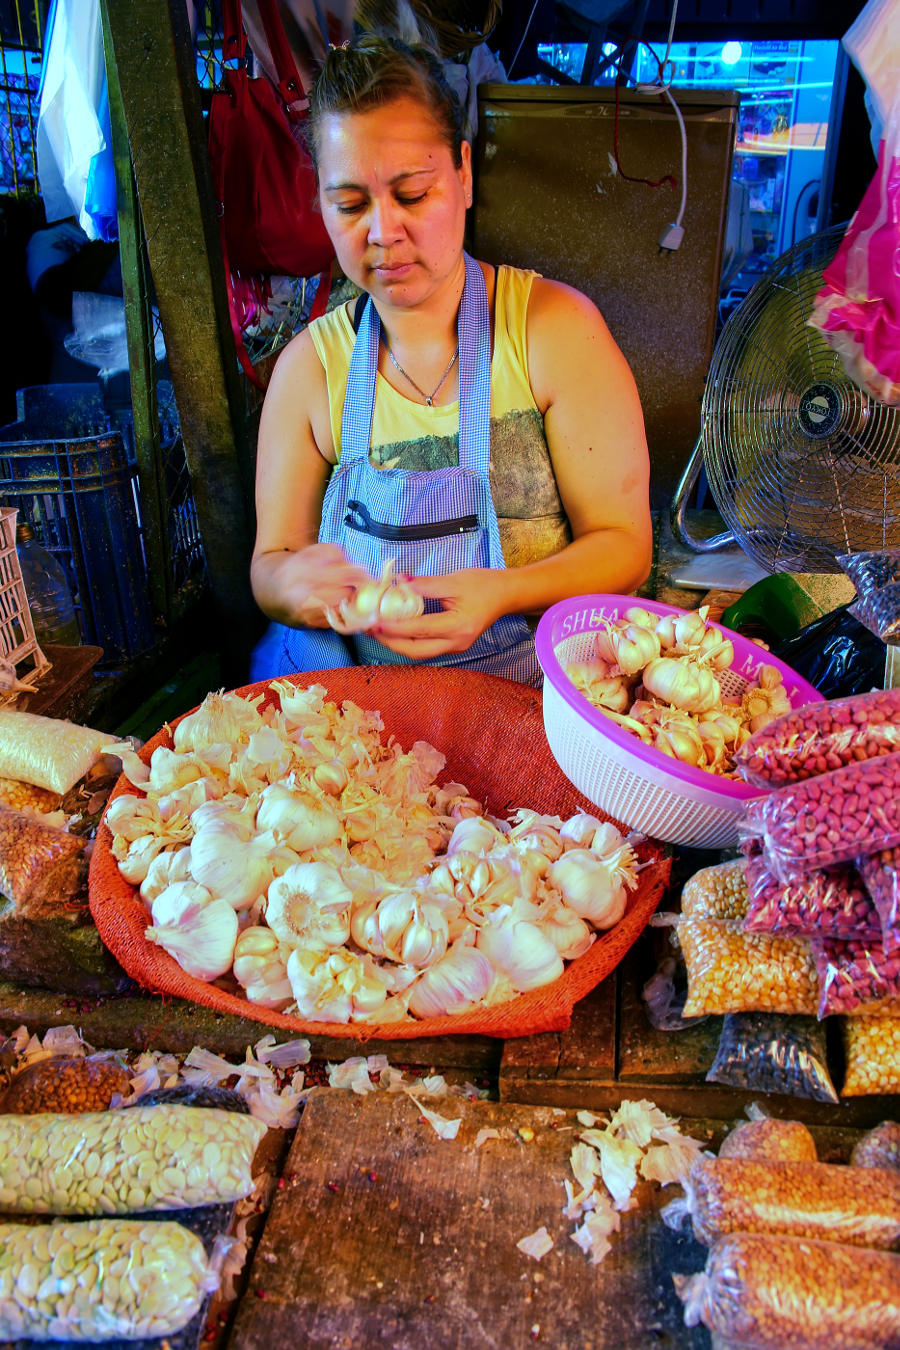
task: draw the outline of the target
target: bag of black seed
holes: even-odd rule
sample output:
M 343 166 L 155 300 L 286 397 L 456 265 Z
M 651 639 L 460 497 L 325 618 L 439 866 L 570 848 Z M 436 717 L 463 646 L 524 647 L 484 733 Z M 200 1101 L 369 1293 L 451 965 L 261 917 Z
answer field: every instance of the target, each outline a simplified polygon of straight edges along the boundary
M 715 1059 L 706 1076 L 706 1081 L 750 1091 L 790 1095 L 833 1103 L 839 1100 L 827 1067 L 825 1026 L 811 1016 L 752 1013 L 731 1013 L 725 1016 Z

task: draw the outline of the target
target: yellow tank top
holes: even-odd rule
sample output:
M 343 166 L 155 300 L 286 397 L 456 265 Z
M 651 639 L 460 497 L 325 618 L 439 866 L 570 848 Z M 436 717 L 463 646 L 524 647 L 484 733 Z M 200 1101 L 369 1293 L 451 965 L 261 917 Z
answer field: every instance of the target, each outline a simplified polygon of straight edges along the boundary
M 494 305 L 494 341 L 491 363 L 491 441 L 490 484 L 500 530 L 501 545 L 507 566 L 520 566 L 550 556 L 570 542 L 571 535 L 555 481 L 541 415 L 535 403 L 528 378 L 526 340 L 526 313 L 534 272 L 502 266 L 497 269 Z M 458 463 L 458 403 L 429 407 L 406 398 L 377 374 L 370 460 L 374 467 L 396 467 L 417 471 L 444 468 Z M 340 459 L 342 412 L 354 339 L 351 301 L 310 324 L 308 331 L 326 373 L 332 434 L 336 453 Z

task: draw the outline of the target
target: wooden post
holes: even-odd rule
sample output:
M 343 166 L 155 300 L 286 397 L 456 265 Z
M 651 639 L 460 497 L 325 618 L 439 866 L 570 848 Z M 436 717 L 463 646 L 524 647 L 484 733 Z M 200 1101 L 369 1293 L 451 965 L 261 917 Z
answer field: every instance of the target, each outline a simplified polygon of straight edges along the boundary
M 207 564 L 225 678 L 239 684 L 246 676 L 246 663 L 253 636 L 255 611 L 248 580 L 253 531 L 252 453 L 245 424 L 244 401 L 231 330 L 192 42 L 184 0 L 102 0 L 121 97 L 157 305 L 159 310 Z

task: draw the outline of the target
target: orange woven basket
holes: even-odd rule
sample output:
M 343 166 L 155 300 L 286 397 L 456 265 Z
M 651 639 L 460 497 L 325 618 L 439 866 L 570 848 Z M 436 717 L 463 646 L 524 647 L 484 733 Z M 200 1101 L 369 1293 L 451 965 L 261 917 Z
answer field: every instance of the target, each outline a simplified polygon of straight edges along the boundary
M 445 754 L 447 761 L 441 780 L 462 782 L 494 814 L 505 819 L 521 807 L 567 818 L 581 809 L 597 815 L 597 809 L 576 791 L 558 768 L 544 735 L 540 690 L 481 673 L 433 667 L 351 667 L 287 676 L 296 686 L 324 685 L 329 699 L 339 704 L 349 699 L 365 710 L 380 712 L 386 731 L 407 750 L 415 740 L 425 739 Z M 135 887 L 123 880 L 111 851 L 112 835 L 101 822 L 91 859 L 89 879 L 90 909 L 103 942 L 140 987 L 294 1032 L 359 1040 L 400 1040 L 447 1034 L 474 1034 L 506 1038 L 564 1029 L 570 1023 L 573 1005 L 615 969 L 655 911 L 668 881 L 670 860 L 655 841 L 640 842 L 636 850 L 643 866 L 623 919 L 609 932 L 600 934 L 588 952 L 571 962 L 556 981 L 504 1003 L 458 1015 L 387 1024 L 312 1022 L 256 1005 L 228 987 L 230 978 L 210 984 L 189 976 L 166 951 L 144 939 L 149 914 Z M 170 745 L 174 722 L 145 744 L 140 755 L 147 762 L 157 745 Z M 235 691 L 247 697 L 265 693 L 264 705 L 273 701 L 267 681 Z M 121 777 L 110 797 L 137 790 Z

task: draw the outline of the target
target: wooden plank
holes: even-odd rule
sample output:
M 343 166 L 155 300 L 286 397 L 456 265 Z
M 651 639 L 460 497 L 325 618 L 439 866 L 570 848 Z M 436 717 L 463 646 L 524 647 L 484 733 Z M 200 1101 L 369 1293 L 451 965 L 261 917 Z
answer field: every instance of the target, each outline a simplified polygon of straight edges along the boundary
M 515 1100 L 507 1090 L 507 1085 L 522 1078 L 542 1080 L 580 1080 L 614 1076 L 616 1060 L 616 980 L 614 975 L 600 983 L 586 998 L 575 1005 L 570 1027 L 564 1031 L 512 1039 L 504 1043 L 500 1067 L 500 1096 L 502 1100 Z
M 658 1217 L 662 1190 L 642 1182 L 636 1192 L 638 1207 L 622 1216 L 622 1229 L 603 1263 L 594 1267 L 569 1236 L 576 1225 L 562 1215 L 576 1118 L 546 1109 L 450 1099 L 431 1102 L 444 1119 L 462 1119 L 456 1140 L 441 1140 L 406 1095 L 372 1094 L 362 1098 L 317 1088 L 310 1096 L 253 1262 L 228 1345 L 230 1350 L 314 1350 L 379 1345 L 398 1350 L 516 1350 L 539 1343 L 561 1350 L 643 1350 L 657 1344 L 680 1350 L 709 1345 L 704 1328 L 685 1328 L 670 1274 L 698 1270 L 706 1253 L 691 1237 L 669 1231 Z M 556 1244 L 539 1264 L 516 1250 L 516 1241 L 544 1225 Z M 502 1136 L 474 1146 L 480 1128 L 497 1128 Z M 530 1141 L 517 1132 L 525 1126 L 535 1134 Z
M 161 0 L 151 5 L 135 5 L 132 0 L 103 0 L 122 98 L 149 257 L 208 568 L 212 599 L 218 613 L 220 639 L 226 659 L 225 683 L 242 683 L 256 619 L 249 584 L 249 561 L 252 544 L 252 454 L 245 435 L 244 406 L 228 312 L 222 258 L 214 214 L 210 172 L 188 16 L 183 0 Z

